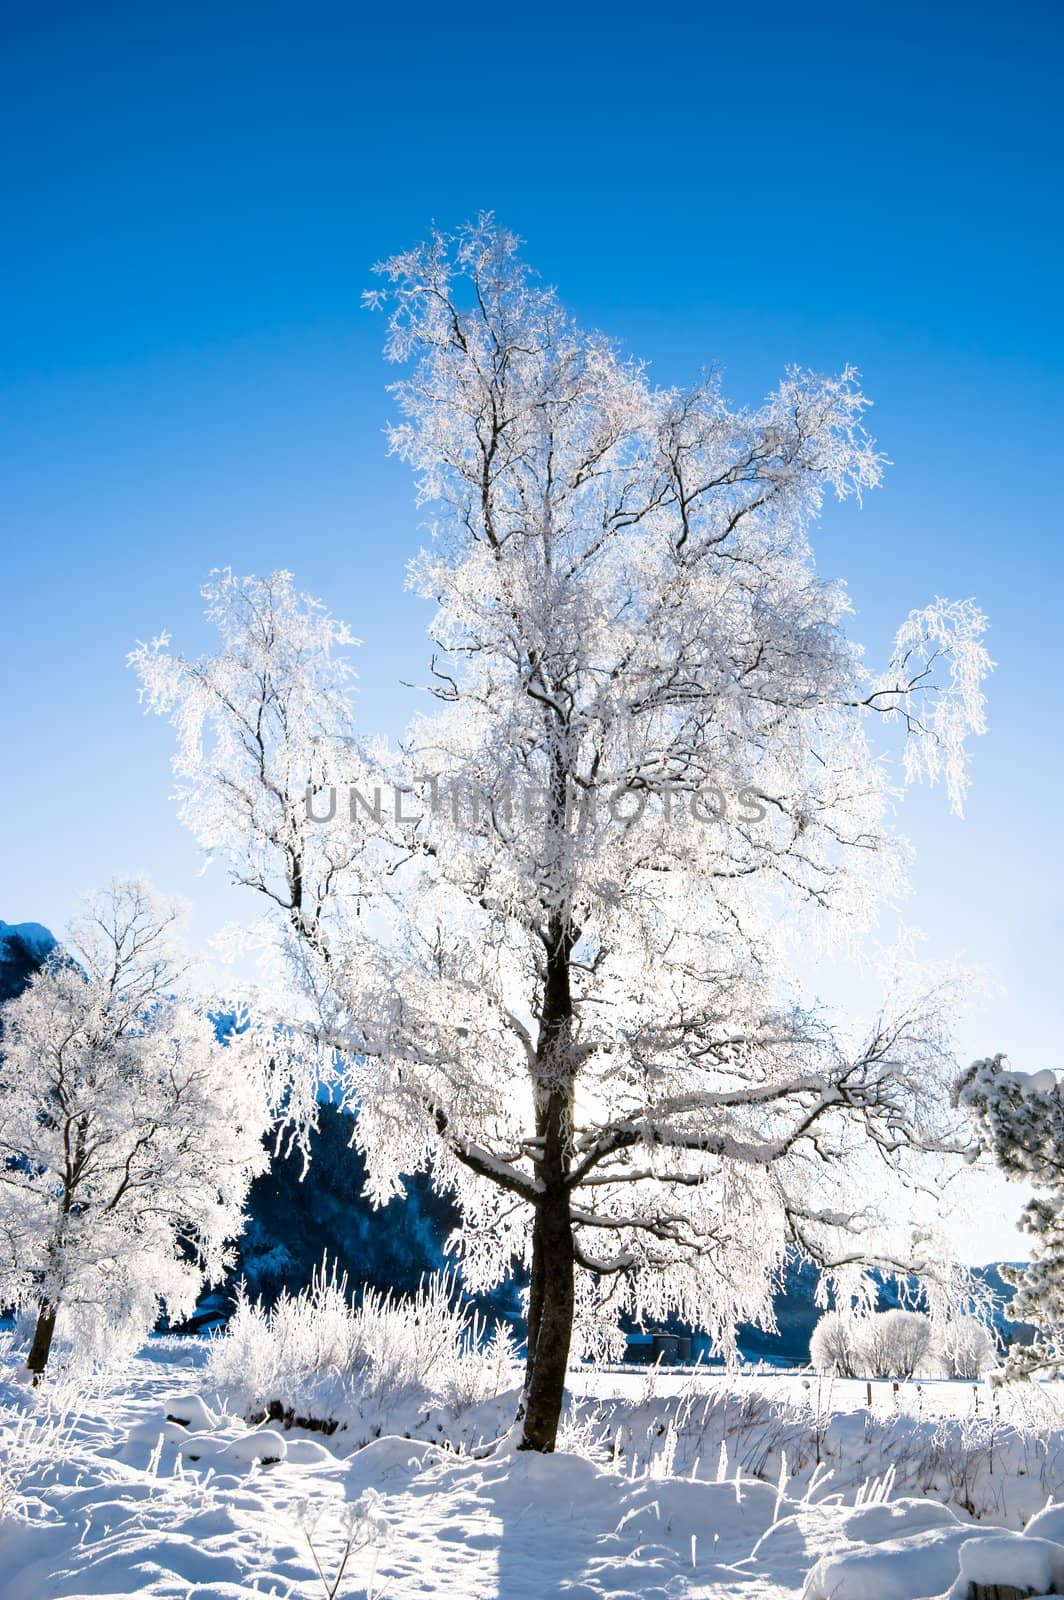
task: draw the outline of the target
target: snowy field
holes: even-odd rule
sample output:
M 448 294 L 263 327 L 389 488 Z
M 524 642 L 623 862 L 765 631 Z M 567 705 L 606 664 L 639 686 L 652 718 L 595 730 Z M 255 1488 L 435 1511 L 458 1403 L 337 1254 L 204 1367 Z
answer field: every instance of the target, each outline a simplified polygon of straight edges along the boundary
M 560 1452 L 551 1458 L 477 1447 L 496 1439 L 512 1413 L 512 1393 L 461 1410 L 397 1402 L 330 1434 L 255 1424 L 225 1411 L 225 1398 L 211 1388 L 204 1340 L 156 1339 L 117 1376 L 91 1390 L 57 1385 L 37 1396 L 19 1383 L 9 1358 L 1 1393 L 0 1590 L 6 1600 L 142 1594 L 156 1600 L 234 1600 L 255 1595 L 362 1597 L 448 1595 L 454 1600 L 540 1600 L 546 1596 L 624 1600 L 776 1600 L 805 1593 L 807 1600 L 898 1600 L 949 1593 L 964 1597 L 971 1576 L 1058 1592 L 1064 1581 L 1064 1507 L 1038 1515 L 1064 1488 L 1064 1407 L 1045 1389 L 1000 1402 L 970 1383 L 874 1384 L 871 1413 L 864 1384 L 790 1374 L 732 1377 L 688 1372 L 574 1371 Z

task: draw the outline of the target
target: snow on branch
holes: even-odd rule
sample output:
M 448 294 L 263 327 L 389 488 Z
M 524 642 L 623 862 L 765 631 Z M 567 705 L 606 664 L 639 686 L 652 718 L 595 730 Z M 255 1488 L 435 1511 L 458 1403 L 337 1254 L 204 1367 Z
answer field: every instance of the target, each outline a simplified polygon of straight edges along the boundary
M 931 605 L 911 612 L 897 634 L 890 664 L 863 702 L 869 708 L 905 724 L 904 769 L 907 783 L 926 779 L 930 784 L 944 779 L 952 811 L 961 816 L 969 783 L 967 739 L 986 732 L 986 703 L 982 685 L 994 665 L 982 640 L 988 625 L 987 618 L 971 599 L 955 603 L 937 597 Z

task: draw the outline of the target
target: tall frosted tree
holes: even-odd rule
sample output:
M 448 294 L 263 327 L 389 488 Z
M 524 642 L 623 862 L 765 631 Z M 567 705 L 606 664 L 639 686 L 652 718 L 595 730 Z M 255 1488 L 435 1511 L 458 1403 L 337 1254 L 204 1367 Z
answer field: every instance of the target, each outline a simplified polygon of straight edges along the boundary
M 519 1422 L 523 1447 L 553 1448 L 575 1327 L 582 1349 L 608 1344 L 620 1316 L 682 1315 L 728 1346 L 737 1321 L 769 1319 L 771 1285 L 789 1248 L 840 1274 L 872 1260 L 903 1272 L 935 1265 L 922 1178 L 954 1136 L 941 1002 L 935 994 L 896 1000 L 858 1040 L 839 1037 L 784 984 L 788 927 L 849 937 L 903 881 L 902 854 L 888 818 L 895 790 L 874 735 L 885 721 L 900 725 L 906 778 L 943 779 L 958 810 L 966 787 L 965 735 L 983 727 L 984 619 L 972 603 L 936 603 L 907 617 L 884 673 L 872 675 L 845 634 L 846 594 L 816 575 L 806 533 L 827 494 L 858 499 L 882 474 L 853 371 L 826 378 L 793 369 L 757 410 L 731 408 L 711 378 L 686 391 L 658 388 L 606 338 L 583 332 L 522 264 L 513 237 L 484 222 L 389 260 L 372 301 L 389 311 L 388 357 L 402 366 L 390 447 L 415 470 L 419 503 L 432 509 L 432 542 L 413 565 L 412 585 L 434 603 L 433 714 L 418 720 L 394 762 L 354 736 L 340 655 L 348 633 L 287 579 L 214 578 L 207 593 L 222 644 L 200 662 L 173 653 L 165 636 L 133 652 L 148 706 L 174 718 L 183 813 L 205 846 L 267 896 L 324 1030 L 346 1053 L 345 1079 L 377 1198 L 401 1192 L 403 1175 L 425 1167 L 460 1199 L 462 1269 L 474 1286 L 498 1280 L 517 1256 L 530 1268 L 527 1368 Z M 879 1205 L 874 1170 L 912 1200 Z
M 0 1012 L 0 1299 L 34 1313 L 35 1328 L 27 1364 L 37 1381 L 46 1369 L 58 1325 L 81 1353 L 98 1356 L 148 1332 L 163 1308 L 175 1317 L 190 1313 L 203 1282 L 219 1280 L 227 1263 L 226 1244 L 240 1233 L 249 1182 L 269 1161 L 265 1147 L 278 1045 L 271 1031 L 243 1024 L 222 1044 L 204 1005 L 180 996 L 181 967 L 170 938 L 176 910 L 136 881 L 120 881 L 93 897 L 65 943 Z

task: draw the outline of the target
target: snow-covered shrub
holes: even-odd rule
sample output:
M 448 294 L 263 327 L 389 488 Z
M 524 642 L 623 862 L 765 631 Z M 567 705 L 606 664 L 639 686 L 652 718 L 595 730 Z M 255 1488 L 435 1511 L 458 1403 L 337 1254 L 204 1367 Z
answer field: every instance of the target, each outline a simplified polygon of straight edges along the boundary
M 308 1289 L 294 1296 L 284 1292 L 271 1311 L 242 1295 L 224 1334 L 213 1341 L 208 1368 L 209 1377 L 230 1404 L 249 1414 L 279 1404 L 284 1414 L 320 1422 L 339 1421 L 354 1413 L 387 1412 L 406 1401 L 440 1404 L 454 1415 L 513 1386 L 516 1349 L 508 1329 L 498 1324 L 489 1337 L 485 1322 L 462 1303 L 452 1274 L 436 1274 L 424 1281 L 415 1296 L 406 1298 L 368 1288 L 357 1305 L 348 1303 L 346 1278 L 321 1266 Z
M 330 1576 L 322 1562 L 329 1561 L 323 1550 L 320 1555 L 318 1540 L 323 1520 L 327 1518 L 327 1503 L 305 1500 L 297 1503 L 296 1516 L 299 1530 L 308 1548 L 326 1600 L 335 1600 L 340 1593 L 351 1558 L 360 1551 L 373 1550 L 375 1558 L 390 1542 L 393 1529 L 379 1509 L 381 1498 L 376 1490 L 369 1488 L 355 1501 L 344 1504 L 339 1517 L 339 1551 Z M 376 1562 L 374 1558 L 370 1586 L 363 1591 L 367 1600 L 378 1600 L 390 1585 L 379 1588 L 375 1582 Z
M 21 1404 L 0 1403 L 0 1529 L 7 1522 L 35 1520 L 39 1490 L 70 1452 L 71 1440 L 79 1420 L 77 1410 L 57 1402 L 58 1391 L 41 1404 L 28 1410 Z
M 515 1370 L 518 1359 L 517 1345 L 509 1327 L 500 1322 L 496 1323 L 486 1342 L 482 1342 L 484 1327 L 482 1319 L 475 1318 L 467 1346 L 457 1357 L 443 1364 L 437 1382 L 439 1398 L 452 1415 L 457 1416 L 486 1400 L 515 1387 Z
M 978 1379 L 997 1365 L 997 1353 L 993 1337 L 986 1325 L 973 1316 L 962 1316 L 951 1319 L 940 1328 L 934 1343 L 933 1366 L 942 1377 L 954 1379 Z
M 908 1497 L 937 1502 L 978 1521 L 1021 1528 L 1057 1494 L 1064 1477 L 1064 1401 L 1039 1386 L 1016 1384 L 998 1392 L 997 1406 L 981 1394 L 977 1410 L 969 1393 L 904 1386 L 898 1398 L 880 1393 L 876 1408 L 845 1409 L 853 1400 L 838 1391 L 825 1408 L 814 1381 L 768 1379 L 763 1387 L 753 1377 L 734 1385 L 724 1381 L 707 1391 L 704 1378 L 655 1399 L 575 1396 L 564 1418 L 564 1448 L 588 1455 L 629 1476 L 756 1480 L 776 1486 L 784 1476 L 791 1498 L 824 1500 L 838 1494 L 847 1502 L 865 1504 Z M 827 1495 L 810 1492 L 818 1483 Z

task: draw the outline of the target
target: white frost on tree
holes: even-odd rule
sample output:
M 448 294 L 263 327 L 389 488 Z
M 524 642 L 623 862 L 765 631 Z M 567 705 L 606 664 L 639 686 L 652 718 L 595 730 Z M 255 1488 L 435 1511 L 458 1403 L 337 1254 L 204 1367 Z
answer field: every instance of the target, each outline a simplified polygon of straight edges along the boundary
M 934 1341 L 934 1362 L 937 1373 L 948 1379 L 976 1379 L 984 1376 L 998 1365 L 998 1353 L 993 1334 L 985 1322 L 972 1315 L 960 1315 L 949 1319 L 937 1329 Z
M 981 1319 L 968 1313 L 936 1318 L 919 1311 L 896 1308 L 881 1312 L 851 1308 L 826 1312 L 817 1322 L 810 1340 L 810 1362 L 816 1371 L 851 1378 L 884 1378 L 901 1379 L 933 1375 L 954 1379 L 979 1377 L 995 1365 L 994 1337 Z
M 847 1378 L 857 1378 L 863 1375 L 864 1361 L 859 1319 L 850 1313 L 829 1310 L 819 1318 L 810 1337 L 810 1363 L 816 1372 Z
M 0 1301 L 34 1313 L 35 1332 L 27 1366 L 38 1377 L 44 1371 L 57 1327 L 84 1357 L 97 1358 L 145 1335 L 163 1308 L 174 1317 L 189 1315 L 204 1281 L 218 1281 L 229 1261 L 225 1245 L 241 1232 L 247 1187 L 269 1160 L 264 1146 L 278 1047 L 274 1033 L 239 1019 L 223 1045 L 204 1005 L 174 993 L 182 974 L 170 936 L 177 911 L 136 881 L 117 881 L 91 900 L 64 945 L 0 1015 Z
M 378 301 L 390 309 L 389 356 L 405 364 L 391 448 L 414 468 L 435 532 L 411 579 L 435 603 L 434 714 L 415 725 L 397 769 L 352 739 L 344 668 L 309 642 L 327 624 L 285 576 L 215 583 L 209 597 L 222 642 L 216 655 L 191 662 L 158 640 L 133 652 L 147 706 L 175 720 L 183 811 L 201 840 L 278 908 L 291 959 L 347 1061 L 345 1081 L 378 1200 L 402 1191 L 403 1175 L 425 1168 L 460 1200 L 462 1269 L 474 1288 L 498 1280 L 518 1257 L 531 1269 L 523 1444 L 553 1447 L 573 1329 L 607 1331 L 621 1312 L 658 1319 L 673 1310 L 729 1346 L 736 1322 L 771 1319 L 771 1284 L 790 1248 L 843 1275 L 868 1258 L 900 1272 L 937 1265 L 929 1196 L 953 1129 L 943 1003 L 934 992 L 891 1001 L 862 1039 L 840 1038 L 782 982 L 781 928 L 861 930 L 903 881 L 903 850 L 887 819 L 895 789 L 872 736 L 884 716 L 904 719 L 910 775 L 944 776 L 956 805 L 965 785 L 963 733 L 981 728 L 982 618 L 973 606 L 941 603 L 908 619 L 885 678 L 871 675 L 845 634 L 846 594 L 816 575 L 806 533 L 827 493 L 857 498 L 881 477 L 854 371 L 826 378 L 793 369 L 759 409 L 733 409 L 710 378 L 688 391 L 658 389 L 604 337 L 583 333 L 520 261 L 515 240 L 486 221 L 386 262 Z M 416 793 L 381 813 L 329 789 L 355 781 L 364 800 L 393 778 Z M 308 822 L 303 789 L 310 784 L 331 822 Z M 876 1184 L 911 1188 L 884 1211 Z
M 932 1320 L 922 1312 L 900 1309 L 891 1309 L 886 1311 L 872 1314 L 863 1319 L 860 1331 L 860 1341 L 865 1356 L 866 1370 L 870 1375 L 903 1379 L 926 1374 L 932 1343 Z

